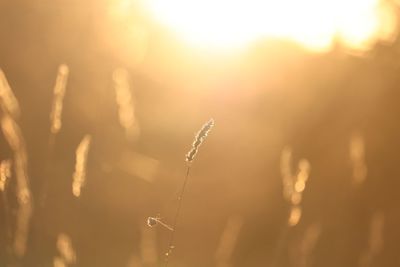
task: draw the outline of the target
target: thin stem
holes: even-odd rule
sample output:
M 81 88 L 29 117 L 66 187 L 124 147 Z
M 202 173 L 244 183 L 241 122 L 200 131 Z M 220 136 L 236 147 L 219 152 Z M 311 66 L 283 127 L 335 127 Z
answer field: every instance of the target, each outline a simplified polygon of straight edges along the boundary
M 172 251 L 174 242 L 175 232 L 177 228 L 177 222 L 181 208 L 182 204 L 182 201 L 185 189 L 188 181 L 190 170 L 190 163 L 187 167 L 186 175 L 178 198 L 178 203 L 176 212 L 172 227 L 172 231 L 170 239 L 168 248 L 168 252 L 166 254 L 165 265 L 163 266 L 167 267 L 168 265 L 169 260 L 169 256 Z

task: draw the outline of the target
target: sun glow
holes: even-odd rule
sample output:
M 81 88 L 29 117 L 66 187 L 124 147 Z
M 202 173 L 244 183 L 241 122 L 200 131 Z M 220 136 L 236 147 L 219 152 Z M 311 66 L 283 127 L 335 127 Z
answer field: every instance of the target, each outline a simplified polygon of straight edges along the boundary
M 374 40 L 393 38 L 396 27 L 396 20 L 393 8 L 389 8 L 376 0 L 305 0 L 301 1 L 281 0 L 244 0 L 240 1 L 218 0 L 147 0 L 146 4 L 151 13 L 158 21 L 171 29 L 187 41 L 198 46 L 228 48 L 243 46 L 261 38 L 275 38 L 292 40 L 314 50 L 328 50 L 334 40 L 339 40 L 349 48 L 360 49 L 368 49 Z

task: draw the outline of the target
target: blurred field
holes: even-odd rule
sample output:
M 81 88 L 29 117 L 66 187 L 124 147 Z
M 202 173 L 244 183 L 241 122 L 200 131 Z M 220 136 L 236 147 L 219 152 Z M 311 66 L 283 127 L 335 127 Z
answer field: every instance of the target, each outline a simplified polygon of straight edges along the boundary
M 16 157 L 24 162 L 24 153 L 19 152 L 25 145 L 28 165 L 25 166 L 30 181 L 32 215 L 29 221 L 26 252 L 19 255 L 12 246 L 21 202 L 14 168 L 0 203 L 0 266 L 18 266 L 19 267 L 75 266 L 77 267 L 162 267 L 170 232 L 162 227 L 147 227 L 146 220 L 150 216 L 159 216 L 168 224 L 173 220 L 177 203 L 176 196 L 185 175 L 185 155 L 190 149 L 196 133 L 209 118 L 215 119 L 215 125 L 192 164 L 176 233 L 175 249 L 172 251 L 169 267 L 399 267 L 400 213 L 397 206 L 400 199 L 398 155 L 400 147 L 400 40 L 397 38 L 397 27 L 390 41 L 376 39 L 370 49 L 361 52 L 349 49 L 340 39 L 333 42 L 332 47 L 321 54 L 290 40 L 254 40 L 249 46 L 237 51 L 202 50 L 188 45 L 164 26 L 159 24 L 134 4 L 128 8 L 129 15 L 116 15 L 119 12 L 112 1 L 0 1 L 0 65 L 21 108 L 19 119 L 2 107 L 2 120 L 11 116 L 20 127 L 25 144 L 13 149 L 4 126 L 0 137 L 0 160 L 12 160 L 14 166 Z M 62 128 L 56 133 L 51 134 L 50 114 L 53 107 L 53 92 L 60 65 L 65 64 L 69 70 L 62 110 Z M 78 145 L 83 158 L 88 145 L 85 185 L 77 191 L 72 189 Z M 298 223 L 288 227 L 288 218 L 293 207 L 302 209 Z M 288 173 L 289 188 L 295 186 L 294 191 L 284 198 L 285 169 Z M 299 172 L 298 163 L 306 159 L 310 167 L 309 171 Z M 307 177 L 304 188 L 302 183 L 289 185 Z M 397 17 L 399 8 L 391 2 Z

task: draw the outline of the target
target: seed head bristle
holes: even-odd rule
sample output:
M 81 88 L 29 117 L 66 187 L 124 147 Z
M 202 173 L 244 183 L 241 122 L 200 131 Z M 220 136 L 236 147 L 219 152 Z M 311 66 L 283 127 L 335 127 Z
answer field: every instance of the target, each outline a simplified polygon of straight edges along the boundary
M 3 71 L 0 68 L 0 106 L 3 112 L 7 113 L 15 119 L 19 117 L 21 112 L 20 109 L 18 101 L 15 96 L 11 88 Z
M 18 208 L 16 213 L 14 238 L 13 243 L 13 249 L 16 256 L 23 257 L 26 251 L 29 233 L 29 227 L 31 216 L 33 211 L 32 196 L 30 189 L 27 164 L 27 152 L 23 136 L 20 128 L 12 114 L 6 111 L 1 120 L 1 128 L 4 136 L 8 144 L 13 151 L 14 155 L 13 165 L 15 174 L 17 199 L 18 203 Z
M 62 124 L 62 119 L 63 101 L 66 89 L 67 82 L 69 73 L 69 69 L 67 65 L 63 64 L 59 66 L 59 67 L 53 94 L 54 95 L 53 100 L 52 109 L 50 115 L 51 127 L 50 129 L 51 133 L 56 134 L 61 130 Z
M 82 187 L 84 186 L 86 179 L 86 169 L 88 153 L 91 142 L 91 135 L 86 134 L 78 146 L 76 150 L 76 155 L 75 170 L 73 174 L 72 192 L 75 197 L 79 197 L 81 194 Z
M 116 102 L 118 107 L 118 112 L 119 120 L 120 124 L 125 131 L 127 136 L 129 139 L 136 138 L 139 133 L 139 127 L 138 123 L 136 119 L 134 101 L 135 103 L 134 95 L 131 89 L 129 78 L 129 74 L 127 70 L 119 68 L 113 72 L 113 79 L 116 98 Z
M 5 191 L 6 186 L 8 178 L 11 176 L 11 160 L 3 160 L 0 164 L 0 191 Z
M 204 124 L 200 131 L 196 134 L 195 139 L 192 145 L 192 149 L 186 154 L 186 161 L 190 163 L 191 162 L 192 162 L 194 158 L 197 153 L 200 146 L 207 136 L 211 129 L 214 125 L 214 121 L 215 120 L 211 119 L 206 123 Z

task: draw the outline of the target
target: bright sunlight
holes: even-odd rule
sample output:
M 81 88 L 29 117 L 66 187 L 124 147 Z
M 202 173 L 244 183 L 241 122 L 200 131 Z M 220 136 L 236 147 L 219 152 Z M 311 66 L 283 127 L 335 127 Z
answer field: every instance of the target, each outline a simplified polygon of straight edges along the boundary
M 220 48 L 224 49 L 241 47 L 262 38 L 275 38 L 292 40 L 310 49 L 324 51 L 330 48 L 334 40 L 339 41 L 349 48 L 356 49 L 368 49 L 374 41 L 392 39 L 396 28 L 394 9 L 376 0 L 324 0 L 305 0 L 301 1 L 279 0 L 245 0 L 239 1 L 217 0 L 203 0 L 199 1 L 191 0 L 147 0 L 146 5 L 154 18 L 175 32 L 182 38 L 196 46 Z

